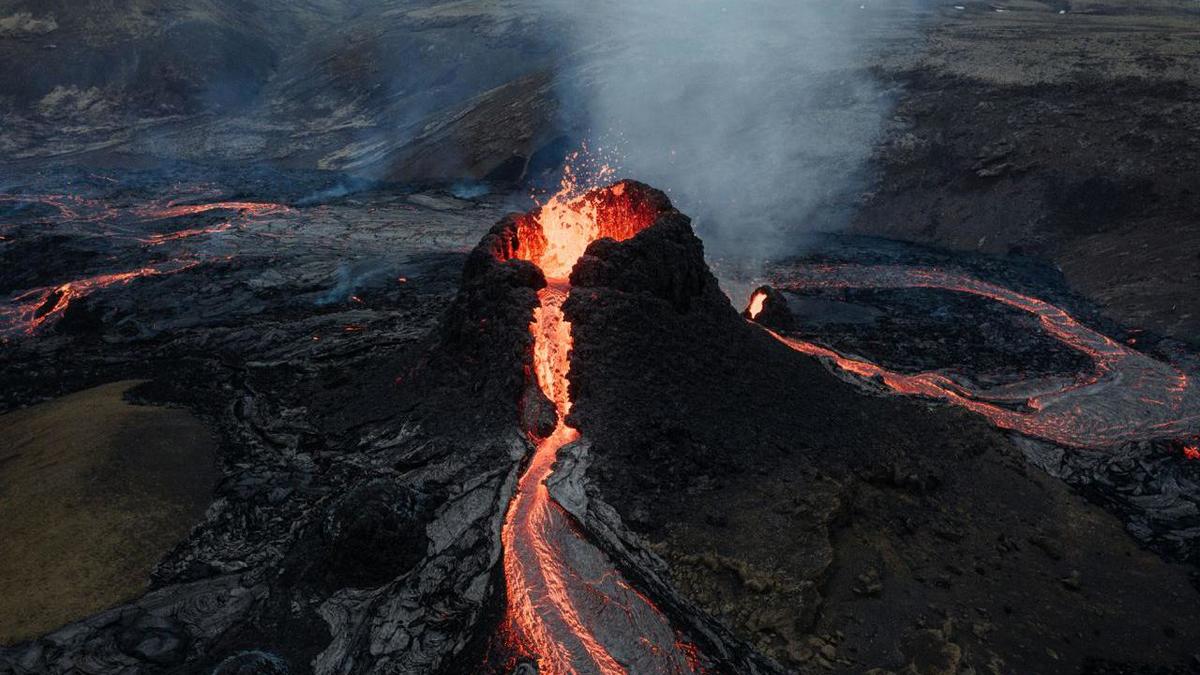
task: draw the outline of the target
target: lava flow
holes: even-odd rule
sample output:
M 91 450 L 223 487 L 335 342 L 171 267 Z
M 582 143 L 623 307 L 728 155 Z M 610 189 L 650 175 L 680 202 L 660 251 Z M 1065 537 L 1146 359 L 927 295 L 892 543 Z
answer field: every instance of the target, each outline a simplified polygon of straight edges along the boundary
M 64 220 L 79 222 L 93 222 L 109 219 L 116 215 L 116 211 L 100 200 L 71 195 L 59 194 L 0 194 L 0 203 L 8 203 L 15 204 L 19 207 L 26 205 L 41 205 L 53 208 L 58 211 L 60 217 Z
M 192 204 L 181 204 L 169 203 L 163 206 L 149 206 L 136 209 L 136 214 L 143 218 L 152 219 L 165 219 L 202 214 L 214 211 L 235 211 L 247 217 L 260 217 L 291 212 L 290 206 L 268 202 L 230 201 L 215 202 Z
M 507 599 L 506 636 L 515 652 L 537 660 L 540 673 L 695 673 L 694 656 L 677 638 L 665 616 L 650 601 L 624 580 L 609 558 L 581 535 L 571 516 L 551 496 L 545 482 L 551 474 L 559 449 L 579 439 L 579 432 L 565 422 L 571 407 L 567 377 L 572 340 L 571 327 L 562 314 L 562 305 L 569 292 L 568 274 L 589 243 L 604 236 L 624 240 L 650 225 L 657 213 L 627 198 L 625 183 L 575 197 L 569 173 L 562 190 L 537 212 L 518 221 L 516 255 L 541 267 L 549 284 L 541 291 L 531 330 L 534 340 L 534 375 L 541 390 L 555 406 L 558 422 L 548 437 L 533 439 L 537 446 L 507 512 L 502 531 Z
M 867 380 L 878 381 L 896 393 L 941 399 L 986 417 L 995 426 L 1070 447 L 1109 448 L 1131 441 L 1178 438 L 1194 434 L 1200 424 L 1200 396 L 1188 375 L 1171 365 L 1145 355 L 1084 326 L 1064 310 L 1045 301 L 980 280 L 939 270 L 894 266 L 816 265 L 797 268 L 780 287 L 799 291 L 815 288 L 931 288 L 977 295 L 1032 314 L 1049 335 L 1092 359 L 1094 370 L 1073 378 L 1058 377 L 1038 378 L 994 388 L 979 388 L 937 372 L 899 374 L 859 357 L 840 354 L 832 349 L 771 331 L 773 336 L 796 351 L 826 359 L 840 370 Z M 752 297 L 749 316 L 756 318 L 766 297 L 760 290 Z
M 0 337 L 22 332 L 31 335 L 50 323 L 60 318 L 72 301 L 86 296 L 98 289 L 119 284 L 127 284 L 138 278 L 168 274 L 183 271 L 199 264 L 198 260 L 183 259 L 163 262 L 123 272 L 96 275 L 53 286 L 31 289 L 14 296 L 7 307 L 0 307 Z

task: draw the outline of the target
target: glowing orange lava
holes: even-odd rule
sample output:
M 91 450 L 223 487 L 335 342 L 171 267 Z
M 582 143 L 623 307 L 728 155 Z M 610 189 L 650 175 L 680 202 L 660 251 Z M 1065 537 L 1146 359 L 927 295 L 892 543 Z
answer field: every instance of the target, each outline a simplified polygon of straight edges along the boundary
M 25 291 L 13 297 L 8 307 L 0 309 L 0 335 L 4 335 L 22 332 L 32 335 L 48 324 L 60 318 L 72 301 L 86 296 L 98 289 L 119 284 L 127 284 L 135 279 L 178 272 L 199 265 L 198 260 L 172 260 L 123 272 L 90 276 L 55 286 L 38 288 Z
M 192 215 L 196 215 L 219 210 L 237 211 L 241 214 L 252 217 L 259 217 L 286 213 L 291 211 L 290 207 L 279 204 L 267 202 L 232 201 L 222 201 L 209 203 L 181 205 L 169 203 L 164 206 L 149 206 L 135 210 L 137 214 L 144 218 L 164 219 Z
M 99 200 L 70 195 L 50 194 L 0 194 L 0 203 L 17 203 L 40 204 L 55 208 L 63 219 L 81 222 L 93 222 L 113 217 L 117 212 Z
M 179 204 L 174 201 L 156 201 L 148 204 L 118 209 L 99 199 L 69 195 L 47 194 L 0 194 L 0 203 L 39 204 L 55 208 L 58 212 L 57 224 L 68 225 L 89 224 L 103 222 L 111 227 L 102 233 L 106 235 L 132 236 L 142 243 L 154 246 L 202 235 L 224 232 L 233 227 L 233 220 L 211 226 L 191 228 L 172 232 L 145 235 L 131 233 L 126 226 L 116 225 L 124 217 L 144 221 L 150 221 L 200 215 L 212 212 L 228 211 L 235 212 L 234 221 L 241 222 L 254 218 L 291 213 L 293 209 L 285 205 L 271 202 L 236 201 L 217 201 L 205 203 Z M 182 192 L 212 192 L 201 186 L 176 188 Z
M 155 246 L 171 241 L 175 241 L 201 235 L 214 234 L 227 231 L 232 227 L 232 223 L 226 222 L 210 227 L 185 229 L 169 233 L 156 233 L 140 239 L 140 241 L 148 245 Z
M 935 269 L 911 268 L 894 266 L 818 265 L 797 268 L 782 287 L 798 290 L 813 288 L 934 288 L 977 295 L 1032 314 L 1050 336 L 1093 359 L 1094 370 L 1069 380 L 1061 377 L 1039 378 L 989 389 L 977 388 L 937 372 L 906 374 L 891 371 L 859 357 L 840 354 L 826 347 L 770 331 L 774 337 L 796 351 L 826 359 L 839 369 L 863 379 L 878 382 L 897 393 L 941 399 L 986 417 L 995 426 L 1067 446 L 1105 449 L 1130 441 L 1186 437 L 1200 427 L 1200 395 L 1187 375 L 1174 366 L 1152 358 L 1084 326 L 1064 310 L 1045 301 L 980 280 Z
M 105 222 L 106 229 L 98 234 L 132 238 L 148 246 L 156 246 L 200 236 L 224 232 L 251 218 L 291 213 L 292 209 L 285 205 L 268 202 L 238 201 L 219 201 L 191 204 L 179 204 L 172 201 L 157 201 L 146 204 L 118 209 L 101 200 L 70 195 L 42 194 L 0 194 L 0 203 L 39 204 L 55 208 L 59 212 L 55 224 L 69 225 Z M 61 316 L 72 301 L 103 287 L 127 283 L 137 278 L 173 273 L 199 264 L 198 259 L 178 258 L 144 266 L 130 271 L 95 275 L 55 286 L 30 289 L 13 296 L 5 306 L 0 306 L 0 339 L 22 334 L 32 335 Z M 121 218 L 149 221 L 198 215 L 218 211 L 236 212 L 230 221 L 168 232 L 147 234 L 132 231 L 128 224 L 122 225 Z M 212 189 L 201 186 L 177 188 L 181 192 L 212 193 Z
M 539 440 L 507 512 L 502 531 L 507 599 L 507 631 L 515 650 L 538 661 L 539 673 L 550 675 L 573 673 L 694 673 L 695 652 L 675 645 L 680 644 L 667 619 L 649 600 L 626 582 L 605 554 L 581 537 L 569 514 L 552 498 L 546 485 L 560 449 L 581 437 L 565 420 L 571 408 L 568 377 L 572 340 L 571 327 L 561 310 L 568 293 L 570 271 L 589 243 L 603 236 L 625 239 L 650 225 L 656 215 L 625 199 L 625 183 L 579 195 L 569 174 L 560 191 L 539 211 L 519 221 L 516 256 L 539 265 L 550 282 L 540 293 L 531 328 L 534 341 L 534 375 L 541 390 L 555 406 L 558 421 L 551 435 Z
M 518 238 L 520 242 L 516 255 L 537 265 L 548 280 L 566 280 L 575 264 L 590 243 L 602 238 L 609 238 L 620 241 L 630 238 L 650 225 L 658 214 L 653 209 L 627 197 L 625 183 L 617 183 L 606 189 L 581 192 L 577 189 L 574 176 L 568 168 L 557 192 L 535 214 L 523 217 L 518 223 Z
M 757 318 L 761 312 L 765 303 L 766 297 L 766 293 L 759 291 L 760 292 L 755 292 L 751 298 L 748 309 L 748 314 L 751 319 Z

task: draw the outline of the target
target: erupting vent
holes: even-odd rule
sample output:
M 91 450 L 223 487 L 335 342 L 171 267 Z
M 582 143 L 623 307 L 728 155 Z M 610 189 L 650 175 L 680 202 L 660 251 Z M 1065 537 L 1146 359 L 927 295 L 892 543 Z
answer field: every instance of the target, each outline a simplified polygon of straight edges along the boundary
M 518 220 L 518 257 L 531 261 L 540 268 L 549 281 L 565 280 L 590 243 L 602 238 L 610 238 L 619 241 L 632 237 L 652 224 L 661 211 L 661 205 L 648 200 L 641 190 L 625 182 L 575 196 L 570 181 L 539 210 Z
M 537 446 L 508 510 L 502 532 L 507 599 L 506 637 L 516 654 L 537 660 L 540 673 L 684 673 L 696 671 L 694 651 L 680 642 L 666 619 L 653 603 L 624 580 L 607 556 L 581 537 L 569 514 L 553 501 L 545 484 L 560 448 L 579 439 L 579 432 L 565 422 L 571 406 L 567 379 L 572 338 L 570 323 L 565 320 L 561 307 L 569 292 L 569 272 L 590 243 L 600 238 L 627 239 L 650 226 L 669 205 L 661 195 L 628 181 L 580 195 L 568 179 L 561 190 L 539 210 L 518 219 L 513 257 L 528 260 L 541 268 L 549 283 L 541 292 L 531 329 L 534 340 L 534 372 L 541 391 L 555 406 L 558 421 L 551 435 L 533 439 Z

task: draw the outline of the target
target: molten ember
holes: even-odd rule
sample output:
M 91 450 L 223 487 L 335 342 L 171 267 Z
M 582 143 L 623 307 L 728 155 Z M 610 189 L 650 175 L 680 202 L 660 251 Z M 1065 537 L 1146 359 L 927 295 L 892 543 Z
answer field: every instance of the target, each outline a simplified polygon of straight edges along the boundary
M 572 405 L 567 382 L 572 344 L 571 324 L 563 317 L 562 304 L 569 294 L 569 272 L 591 242 L 603 237 L 627 239 L 651 224 L 658 214 L 626 198 L 626 183 L 577 195 L 570 173 L 559 192 L 540 210 L 518 222 L 516 256 L 540 266 L 550 283 L 540 293 L 531 328 L 534 341 L 534 375 L 541 390 L 555 406 L 558 423 L 547 438 L 533 439 L 537 447 L 519 483 L 503 525 L 504 567 L 507 593 L 506 632 L 513 648 L 523 656 L 537 659 L 542 674 L 591 673 L 687 673 L 696 671 L 694 648 L 678 640 L 666 617 L 650 601 L 624 580 L 606 555 L 583 538 L 569 513 L 552 499 L 546 484 L 560 449 L 580 438 L 580 433 L 565 422 Z
M 815 288 L 932 288 L 977 295 L 1035 315 L 1044 331 L 1064 344 L 1090 357 L 1095 368 L 1074 378 L 1049 377 L 991 388 L 980 388 L 938 372 L 907 374 L 892 371 L 860 357 L 845 355 L 817 344 L 771 332 L 774 337 L 796 351 L 825 359 L 842 371 L 862 379 L 879 382 L 896 393 L 940 399 L 982 415 L 997 427 L 1071 447 L 1106 448 L 1130 441 L 1187 437 L 1200 426 L 1200 394 L 1187 374 L 1088 328 L 1056 305 L 980 280 L 939 270 L 890 266 L 818 265 L 798 268 L 783 286 L 797 291 Z

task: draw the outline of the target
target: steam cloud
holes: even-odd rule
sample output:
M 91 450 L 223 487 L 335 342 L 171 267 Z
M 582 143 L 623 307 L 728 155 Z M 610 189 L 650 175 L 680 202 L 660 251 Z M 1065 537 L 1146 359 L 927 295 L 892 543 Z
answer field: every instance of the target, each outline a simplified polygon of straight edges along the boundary
M 861 185 L 863 166 L 891 104 L 888 96 L 864 71 L 870 53 L 860 33 L 870 9 L 847 3 L 810 0 L 610 0 L 599 2 L 541 0 L 572 56 L 560 81 L 568 117 L 582 119 L 594 144 L 616 153 L 619 173 L 665 188 L 679 207 L 692 215 L 711 248 L 757 256 L 780 253 L 779 247 L 794 243 L 796 231 L 836 228 Z

